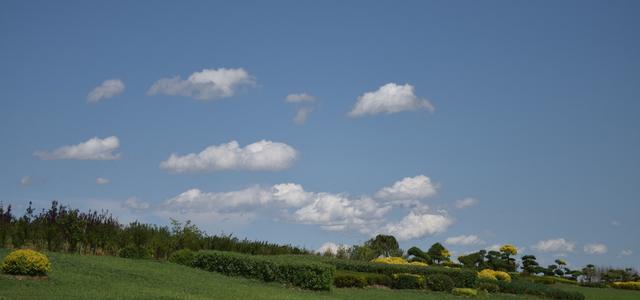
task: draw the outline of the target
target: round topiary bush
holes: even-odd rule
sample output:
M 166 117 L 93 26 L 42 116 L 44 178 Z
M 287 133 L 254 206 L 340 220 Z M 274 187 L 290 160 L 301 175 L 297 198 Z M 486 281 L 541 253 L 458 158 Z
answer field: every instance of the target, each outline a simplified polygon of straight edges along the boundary
M 187 266 L 191 266 L 194 258 L 194 252 L 188 249 L 182 249 L 174 252 L 170 255 L 169 260 L 170 262 L 179 264 Z
M 0 267 L 2 272 L 13 275 L 45 276 L 51 269 L 51 265 L 47 256 L 39 252 L 28 249 L 21 249 L 19 250 L 15 250 L 5 257 Z
M 442 274 L 431 274 L 426 277 L 426 285 L 428 289 L 435 291 L 444 291 L 449 292 L 454 288 L 454 284 L 453 280 L 449 276 Z
M 469 297 L 476 297 L 478 296 L 478 292 L 476 289 L 468 288 L 455 288 L 451 291 L 453 295 Z

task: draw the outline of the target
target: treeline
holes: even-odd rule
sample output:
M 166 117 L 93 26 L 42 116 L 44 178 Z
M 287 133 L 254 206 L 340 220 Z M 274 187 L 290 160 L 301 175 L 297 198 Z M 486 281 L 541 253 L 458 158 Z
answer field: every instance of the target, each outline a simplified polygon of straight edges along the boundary
M 173 252 L 181 249 L 200 250 L 215 250 L 267 255 L 286 254 L 310 254 L 311 252 L 303 248 L 260 241 L 241 240 L 231 235 L 208 235 L 189 221 L 182 223 L 171 219 L 171 226 L 161 226 L 136 222 L 122 224 L 108 211 L 90 211 L 85 212 L 65 206 L 53 201 L 49 209 L 44 209 L 37 213 L 33 208 L 31 202 L 23 215 L 19 217 L 14 215 L 10 205 L 5 208 L 0 202 L 0 248 L 20 248 L 27 247 L 51 251 L 99 255 L 118 255 L 126 257 L 165 259 Z

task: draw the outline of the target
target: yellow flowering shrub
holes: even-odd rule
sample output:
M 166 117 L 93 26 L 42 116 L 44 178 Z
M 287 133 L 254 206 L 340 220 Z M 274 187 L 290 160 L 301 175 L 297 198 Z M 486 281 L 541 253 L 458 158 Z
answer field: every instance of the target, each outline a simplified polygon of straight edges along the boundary
M 640 290 L 640 281 L 631 281 L 627 282 L 613 282 L 612 285 L 614 288 L 625 289 L 636 290 Z
M 508 273 L 501 271 L 497 271 L 490 269 L 484 269 L 478 273 L 478 278 L 480 279 L 484 279 L 500 281 L 511 282 L 511 277 Z
M 370 262 L 387 264 L 406 265 L 427 266 L 429 265 L 427 263 L 415 261 L 411 262 L 407 261 L 405 258 L 401 257 L 381 257 L 371 260 L 372 261 Z
M 478 295 L 478 290 L 470 288 L 455 288 L 451 291 L 453 295 L 471 297 L 477 297 Z
M 499 248 L 500 251 L 506 253 L 510 255 L 516 255 L 518 252 L 517 248 L 514 246 L 510 244 L 506 244 Z
M 13 251 L 5 257 L 0 267 L 1 271 L 5 273 L 15 275 L 28 275 L 33 276 L 40 275 L 44 275 L 51 270 L 51 265 L 47 257 L 43 253 L 28 249 L 21 249 Z

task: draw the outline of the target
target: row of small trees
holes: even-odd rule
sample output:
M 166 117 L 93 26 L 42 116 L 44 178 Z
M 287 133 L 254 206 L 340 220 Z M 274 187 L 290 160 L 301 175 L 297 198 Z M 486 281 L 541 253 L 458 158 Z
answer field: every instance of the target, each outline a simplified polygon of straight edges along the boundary
M 640 280 L 638 273 L 632 269 L 619 269 L 603 267 L 598 268 L 590 264 L 579 270 L 573 270 L 569 268 L 566 261 L 562 259 L 556 259 L 555 263 L 546 267 L 540 266 L 534 255 L 522 255 L 520 265 L 514 256 L 518 254 L 518 249 L 512 245 L 504 245 L 497 250 L 482 250 L 457 257 L 458 263 L 451 261 L 451 252 L 439 243 L 435 243 L 425 251 L 417 247 L 412 247 L 405 253 L 400 247 L 395 237 L 388 235 L 379 235 L 362 244 L 351 247 L 339 247 L 336 253 L 329 251 L 324 254 L 346 259 L 363 260 L 369 261 L 380 256 L 404 256 L 410 261 L 417 261 L 426 263 L 430 265 L 442 265 L 452 267 L 472 268 L 478 270 L 490 269 L 498 271 L 513 272 L 521 271 L 523 276 L 537 275 L 551 276 L 573 280 L 577 280 L 582 276 L 583 280 L 590 283 L 595 282 L 633 281 Z
M 260 241 L 239 240 L 231 235 L 208 235 L 189 222 L 182 223 L 171 219 L 171 226 L 161 226 L 136 222 L 122 224 L 107 211 L 95 211 L 81 212 L 53 201 L 50 207 L 37 213 L 30 202 L 24 215 L 19 217 L 14 215 L 11 206 L 4 207 L 0 202 L 0 248 L 17 248 L 28 247 L 53 251 L 100 255 L 123 255 L 123 249 L 125 256 L 152 257 L 159 259 L 166 259 L 170 253 L 180 249 L 200 250 L 204 249 L 230 251 L 255 254 L 306 254 L 311 253 L 303 248 Z

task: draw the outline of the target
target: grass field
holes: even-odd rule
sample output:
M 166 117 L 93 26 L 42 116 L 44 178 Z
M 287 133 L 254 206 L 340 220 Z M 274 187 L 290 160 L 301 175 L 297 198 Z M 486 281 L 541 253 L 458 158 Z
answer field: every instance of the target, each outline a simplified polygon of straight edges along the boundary
M 19 281 L 7 276 L 0 277 L 0 299 L 159 299 L 339 299 L 351 300 L 414 299 L 465 299 L 448 294 L 419 291 L 404 291 L 381 289 L 335 289 L 329 292 L 314 292 L 285 287 L 281 285 L 225 276 L 169 263 L 144 260 L 133 260 L 110 257 L 82 256 L 55 253 L 48 253 L 54 267 L 47 280 L 27 280 Z M 640 292 L 615 290 L 588 289 L 571 286 L 562 286 L 567 289 L 578 289 L 588 295 L 588 299 L 639 299 Z M 510 295 L 492 295 L 483 299 L 538 299 L 534 298 Z M 8 251 L 0 249 L 0 257 L 4 257 Z

